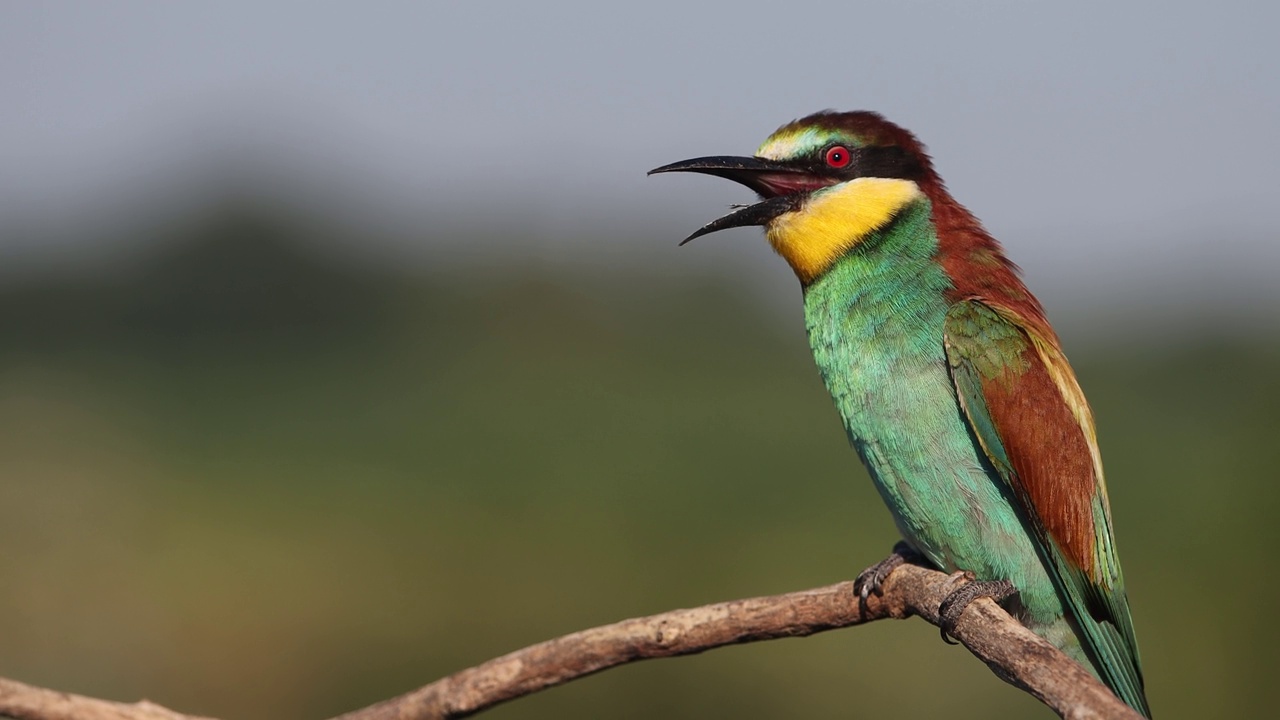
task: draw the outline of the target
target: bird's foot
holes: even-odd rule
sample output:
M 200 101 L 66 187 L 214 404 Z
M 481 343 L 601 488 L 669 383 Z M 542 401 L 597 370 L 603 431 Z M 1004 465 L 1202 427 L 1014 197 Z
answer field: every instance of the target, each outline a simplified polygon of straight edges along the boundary
M 882 584 L 897 567 L 905 563 L 916 564 L 923 564 L 924 558 L 906 543 L 901 541 L 896 543 L 890 555 L 883 560 L 863 570 L 854 581 L 854 593 L 858 596 L 861 610 L 864 614 L 867 610 L 867 601 L 872 593 L 878 596 L 882 594 Z
M 967 606 L 978 598 L 989 597 L 999 604 L 1016 594 L 1018 590 L 1009 580 L 982 581 L 974 580 L 972 574 L 966 572 L 959 574 L 971 580 L 945 596 L 939 607 L 939 626 L 942 640 L 948 644 L 958 644 L 951 636 Z

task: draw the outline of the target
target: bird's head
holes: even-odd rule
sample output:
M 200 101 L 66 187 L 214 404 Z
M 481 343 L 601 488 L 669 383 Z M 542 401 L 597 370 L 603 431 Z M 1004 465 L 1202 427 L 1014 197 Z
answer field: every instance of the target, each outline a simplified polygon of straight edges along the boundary
M 650 173 L 693 172 L 720 176 L 745 185 L 761 196 L 761 202 L 740 208 L 700 228 L 681 243 L 730 227 L 764 226 L 771 245 L 789 262 L 804 284 L 821 275 L 841 255 L 892 220 L 905 206 L 923 197 L 923 187 L 940 186 L 923 147 L 910 132 L 872 112 L 839 112 L 825 111 L 788 123 L 773 133 L 751 157 L 709 156 L 674 163 L 654 169 Z

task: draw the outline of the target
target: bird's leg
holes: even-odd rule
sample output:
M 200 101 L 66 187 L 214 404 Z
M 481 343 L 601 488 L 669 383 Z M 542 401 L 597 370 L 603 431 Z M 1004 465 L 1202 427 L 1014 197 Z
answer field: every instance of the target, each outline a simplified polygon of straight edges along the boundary
M 951 635 L 968 605 L 978 598 L 989 597 L 999 604 L 1016 594 L 1018 590 L 1009 580 L 994 580 L 986 581 L 972 580 L 973 575 L 966 573 L 971 580 L 947 595 L 939 606 L 939 626 L 942 640 L 948 644 L 958 644 Z
M 867 609 L 867 601 L 871 594 L 882 595 L 882 582 L 899 566 L 905 563 L 928 565 L 927 560 L 904 541 L 899 541 L 894 547 L 890 555 L 883 560 L 863 570 L 854 581 L 854 592 L 858 596 L 861 611 L 865 613 Z

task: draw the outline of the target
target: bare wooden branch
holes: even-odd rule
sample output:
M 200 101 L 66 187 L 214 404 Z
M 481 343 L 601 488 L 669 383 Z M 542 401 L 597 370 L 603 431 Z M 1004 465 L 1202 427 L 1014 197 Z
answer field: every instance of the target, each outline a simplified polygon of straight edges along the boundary
M 902 565 L 883 584 L 884 595 L 871 597 L 864 610 L 854 596 L 851 582 L 775 596 L 738 600 L 633 619 L 574 633 L 528 647 L 449 676 L 411 692 L 341 716 L 333 720 L 439 720 L 465 717 L 499 704 L 603 670 L 639 660 L 692 654 L 727 645 L 788 637 L 797 637 L 882 619 L 901 619 L 916 615 L 936 625 L 938 604 L 965 579 L 912 565 Z M 953 635 L 1004 680 L 1032 694 L 1068 720 L 1143 720 L 1081 666 L 1019 623 L 989 599 L 979 599 L 967 607 Z M 198 720 L 146 702 L 129 705 L 70 695 L 0 679 L 0 716 L 34 720 Z
M 35 687 L 11 680 L 0 678 L 0 717 L 13 718 L 20 720 L 213 720 L 175 712 L 145 700 L 130 704 L 113 702 Z

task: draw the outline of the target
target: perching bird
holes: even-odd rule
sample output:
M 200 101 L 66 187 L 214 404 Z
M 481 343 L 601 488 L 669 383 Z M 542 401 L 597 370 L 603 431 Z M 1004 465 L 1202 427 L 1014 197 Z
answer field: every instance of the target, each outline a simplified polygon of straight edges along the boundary
M 986 594 L 1003 601 L 1017 592 L 1012 608 L 1027 626 L 1087 666 L 1129 706 L 1149 717 L 1136 640 L 1119 562 L 1091 411 L 1039 302 L 1024 286 L 1016 267 L 973 215 L 952 198 L 914 135 L 874 113 L 827 111 L 783 125 L 751 157 L 707 156 L 659 167 L 651 173 L 692 172 L 721 176 L 749 187 L 763 199 L 701 227 L 685 241 L 731 227 L 763 226 L 769 243 L 790 265 L 802 285 L 806 328 L 816 363 L 852 442 L 910 548 L 942 571 L 971 571 L 980 582 L 966 584 L 944 603 L 944 638 L 970 600 Z M 864 599 L 903 558 L 898 551 L 858 580 Z

